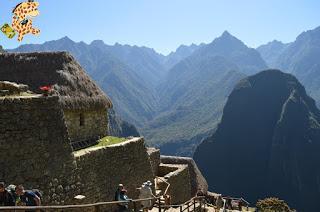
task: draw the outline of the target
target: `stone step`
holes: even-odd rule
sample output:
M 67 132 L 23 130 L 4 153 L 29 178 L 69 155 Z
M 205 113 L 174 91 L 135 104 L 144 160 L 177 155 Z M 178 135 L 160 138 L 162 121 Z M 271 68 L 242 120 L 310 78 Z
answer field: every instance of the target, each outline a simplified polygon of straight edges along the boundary
M 95 137 L 93 138 L 92 138 L 84 140 L 72 141 L 71 144 L 73 151 L 76 151 L 87 148 L 91 146 L 93 146 L 97 144 L 98 144 L 99 137 Z

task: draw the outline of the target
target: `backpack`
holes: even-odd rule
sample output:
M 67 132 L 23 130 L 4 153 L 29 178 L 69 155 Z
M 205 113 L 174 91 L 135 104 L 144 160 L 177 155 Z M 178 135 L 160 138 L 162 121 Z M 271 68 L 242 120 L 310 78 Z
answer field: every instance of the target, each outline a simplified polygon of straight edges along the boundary
M 31 191 L 37 195 L 40 199 L 41 201 L 42 199 L 42 192 L 38 189 L 32 189 Z

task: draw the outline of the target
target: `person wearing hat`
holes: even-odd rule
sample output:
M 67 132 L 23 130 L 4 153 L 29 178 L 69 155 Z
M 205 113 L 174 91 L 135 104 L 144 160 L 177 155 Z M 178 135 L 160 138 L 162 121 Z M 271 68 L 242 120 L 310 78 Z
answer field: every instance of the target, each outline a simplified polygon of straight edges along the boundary
M 152 187 L 152 185 L 151 181 L 146 181 L 148 182 L 143 183 L 141 187 L 140 189 L 139 187 L 140 192 L 139 199 L 146 199 L 151 198 L 155 198 L 157 197 L 153 195 L 151 185 Z M 140 202 L 143 210 L 143 212 L 147 212 L 148 210 L 152 208 L 153 204 L 152 205 L 152 200 L 144 200 Z
M 115 201 L 120 201 L 120 194 L 121 190 L 125 189 L 124 188 L 123 184 L 119 184 L 117 189 L 115 193 L 114 200 Z
M 118 206 L 118 211 L 121 212 L 125 212 L 129 211 L 129 201 L 132 201 L 132 199 L 130 199 L 127 195 L 127 190 L 123 188 L 120 192 L 119 198 L 121 199 L 118 201 L 127 201 L 125 202 L 119 203 Z

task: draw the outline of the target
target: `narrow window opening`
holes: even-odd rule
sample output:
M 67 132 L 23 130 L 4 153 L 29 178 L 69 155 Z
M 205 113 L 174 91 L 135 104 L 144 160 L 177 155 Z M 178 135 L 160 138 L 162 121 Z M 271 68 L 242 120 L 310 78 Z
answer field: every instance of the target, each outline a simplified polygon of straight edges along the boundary
M 82 113 L 80 113 L 80 119 L 78 120 L 80 120 L 79 124 L 80 126 L 84 126 L 85 124 L 84 114 Z

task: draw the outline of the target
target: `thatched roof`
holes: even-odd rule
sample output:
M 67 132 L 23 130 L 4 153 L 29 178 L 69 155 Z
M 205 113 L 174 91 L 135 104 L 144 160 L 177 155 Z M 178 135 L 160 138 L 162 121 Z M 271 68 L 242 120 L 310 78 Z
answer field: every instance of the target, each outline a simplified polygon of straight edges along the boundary
M 86 73 L 77 62 L 69 53 L 63 52 L 50 52 L 46 53 L 16 53 L 0 54 L 0 81 L 8 81 L 20 83 L 28 85 L 30 90 L 36 93 L 41 93 L 39 87 L 49 85 L 54 85 L 54 91 L 59 95 L 62 106 L 66 109 L 90 109 L 103 107 L 108 108 L 112 107 L 112 102 Z

